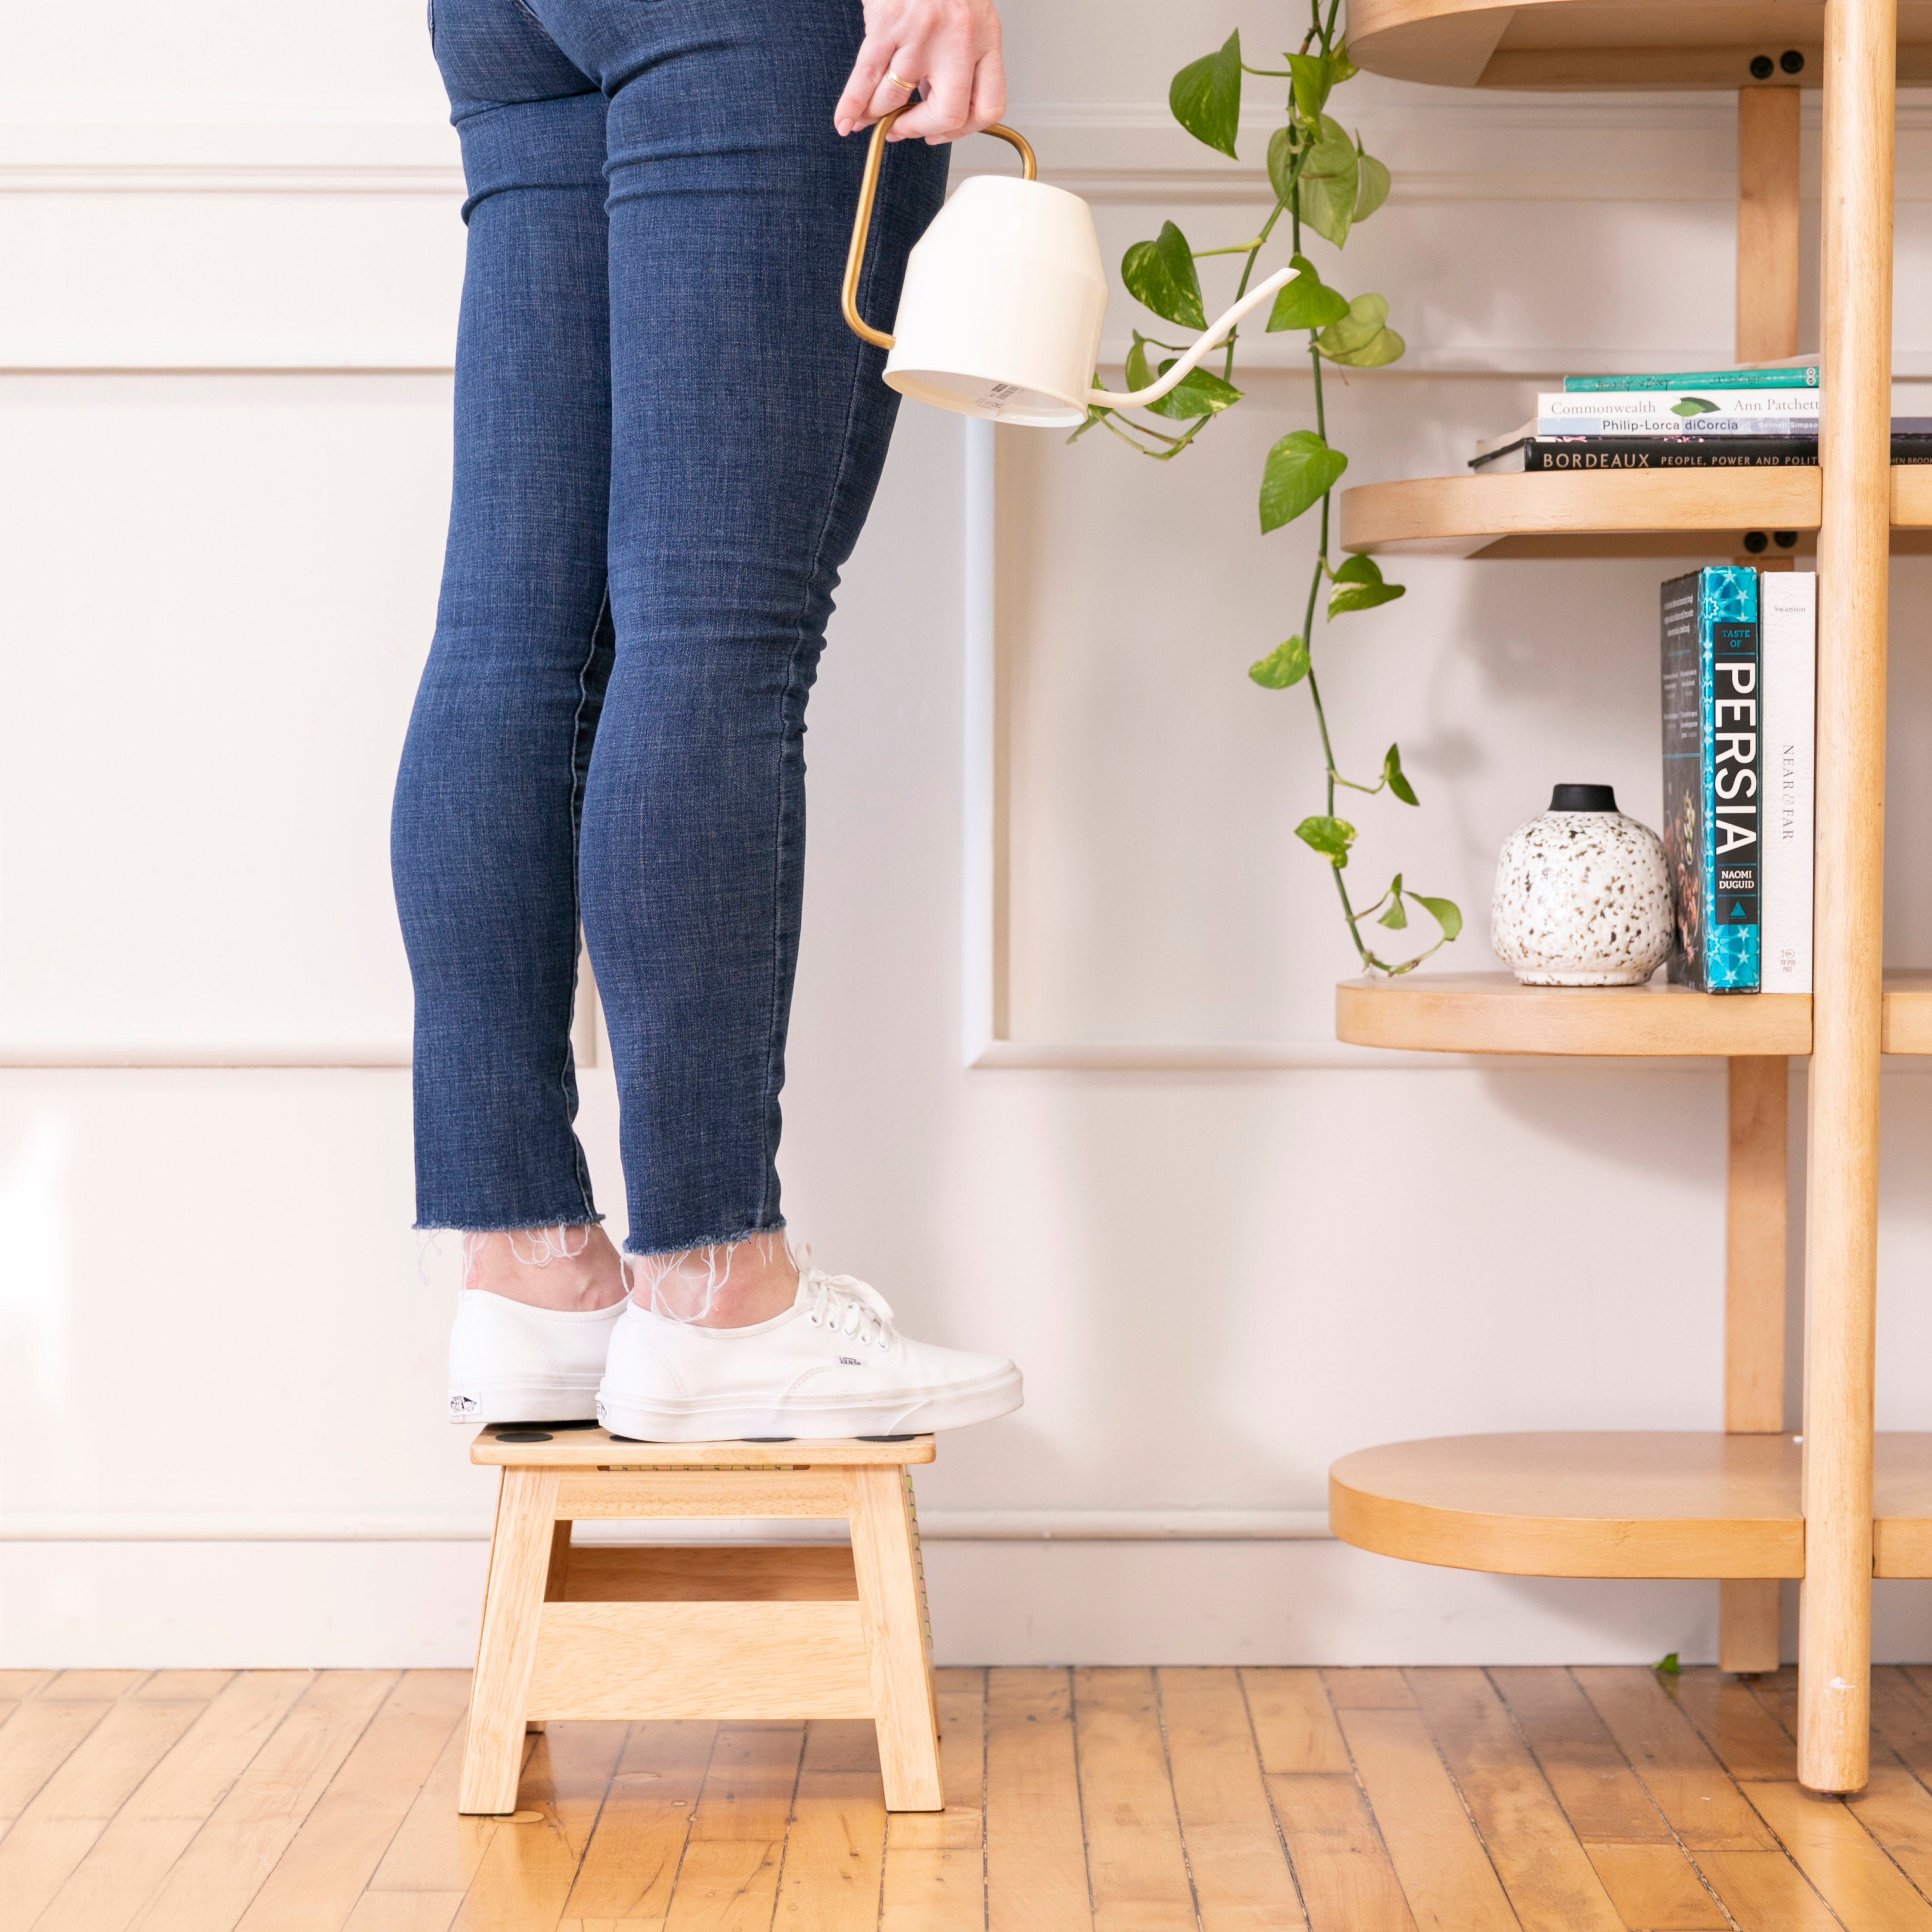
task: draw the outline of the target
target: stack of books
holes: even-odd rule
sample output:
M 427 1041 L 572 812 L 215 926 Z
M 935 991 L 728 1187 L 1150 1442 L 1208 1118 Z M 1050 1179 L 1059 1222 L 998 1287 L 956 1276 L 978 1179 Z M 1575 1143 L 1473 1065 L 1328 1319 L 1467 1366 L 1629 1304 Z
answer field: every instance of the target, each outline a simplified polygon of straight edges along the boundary
M 1662 587 L 1664 838 L 1677 928 L 1667 977 L 1703 992 L 1808 992 L 1811 990 L 1816 576 L 1810 573 L 1714 566 L 1666 582 Z
M 1822 390 L 1816 361 L 1803 359 L 1720 370 L 1648 376 L 1594 376 L 1566 377 L 1562 391 L 1539 394 L 1535 416 L 1516 430 L 1480 444 L 1470 466 L 1479 473 L 1816 465 Z M 1892 419 L 1894 464 L 1932 463 L 1932 418 L 1899 416 Z

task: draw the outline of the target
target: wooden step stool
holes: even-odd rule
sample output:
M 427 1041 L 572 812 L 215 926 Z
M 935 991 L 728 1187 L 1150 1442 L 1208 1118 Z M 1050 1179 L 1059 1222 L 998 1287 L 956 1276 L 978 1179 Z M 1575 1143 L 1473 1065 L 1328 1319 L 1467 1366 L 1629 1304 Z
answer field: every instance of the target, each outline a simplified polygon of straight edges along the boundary
M 909 1466 L 934 1460 L 933 1437 L 793 1443 L 650 1444 L 613 1438 L 601 1428 L 501 1424 L 480 1433 L 471 1460 L 502 1469 L 459 1802 L 463 1814 L 508 1814 L 515 1809 L 526 1724 L 551 1719 L 874 1719 L 887 1809 L 907 1811 L 942 1810 L 929 1628 Z M 572 1546 L 572 1526 L 578 1519 L 845 1518 L 850 1545 Z

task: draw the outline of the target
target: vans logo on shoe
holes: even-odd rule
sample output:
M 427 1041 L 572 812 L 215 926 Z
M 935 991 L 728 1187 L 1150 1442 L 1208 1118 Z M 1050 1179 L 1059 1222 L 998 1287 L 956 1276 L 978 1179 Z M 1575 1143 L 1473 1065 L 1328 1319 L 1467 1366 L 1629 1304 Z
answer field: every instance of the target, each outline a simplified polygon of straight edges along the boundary
M 852 1366 L 863 1366 L 862 1362 L 858 1358 L 842 1355 L 837 1359 L 841 1365 Z

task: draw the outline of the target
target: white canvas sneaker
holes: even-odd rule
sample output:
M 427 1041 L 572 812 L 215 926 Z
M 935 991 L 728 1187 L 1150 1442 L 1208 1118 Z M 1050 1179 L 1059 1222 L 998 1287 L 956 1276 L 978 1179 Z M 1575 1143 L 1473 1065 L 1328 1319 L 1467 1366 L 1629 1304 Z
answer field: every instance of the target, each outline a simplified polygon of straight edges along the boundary
M 466 1424 L 592 1420 L 610 1340 L 626 1304 L 621 1300 L 607 1309 L 587 1312 L 552 1311 L 526 1305 L 485 1290 L 461 1290 L 450 1342 L 448 1403 L 451 1421 Z
M 1021 1373 L 1010 1360 L 916 1342 L 899 1335 L 885 1299 L 866 1282 L 803 1267 L 794 1306 L 776 1318 L 746 1328 L 704 1328 L 668 1318 L 631 1303 L 613 1335 L 596 1418 L 612 1434 L 645 1441 L 686 1442 L 754 1438 L 808 1439 L 919 1433 L 986 1420 L 1016 1409 L 1023 1400 Z

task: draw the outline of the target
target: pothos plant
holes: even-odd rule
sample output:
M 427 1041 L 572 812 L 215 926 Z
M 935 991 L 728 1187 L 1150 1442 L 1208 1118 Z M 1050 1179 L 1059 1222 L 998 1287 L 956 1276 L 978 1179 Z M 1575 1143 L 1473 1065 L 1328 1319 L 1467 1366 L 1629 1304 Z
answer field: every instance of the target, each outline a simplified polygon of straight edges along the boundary
M 1349 934 L 1365 970 L 1391 975 L 1407 973 L 1460 933 L 1462 916 L 1454 902 L 1408 888 L 1400 872 L 1373 904 L 1357 905 L 1346 875 L 1358 830 L 1336 811 L 1338 788 L 1370 796 L 1385 792 L 1408 807 L 1419 801 L 1394 743 L 1372 782 L 1348 778 L 1339 768 L 1314 662 L 1315 622 L 1326 586 L 1325 622 L 1389 602 L 1406 594 L 1366 555 L 1330 563 L 1331 499 L 1348 458 L 1328 441 L 1323 367 L 1370 368 L 1394 362 L 1405 352 L 1402 338 L 1388 326 L 1388 303 L 1379 293 L 1348 297 L 1327 282 L 1304 248 L 1310 234 L 1339 249 L 1388 196 L 1390 173 L 1326 110 L 1336 89 L 1358 73 L 1336 28 L 1340 0 L 1310 0 L 1311 22 L 1282 70 L 1246 64 L 1238 30 L 1219 50 L 1184 67 L 1172 81 L 1169 106 L 1180 125 L 1204 144 L 1235 158 L 1244 76 L 1287 80 L 1285 122 L 1269 137 L 1266 166 L 1275 204 L 1256 235 L 1229 246 L 1196 249 L 1174 222 L 1126 250 L 1121 271 L 1128 291 L 1157 316 L 1198 332 L 1208 326 L 1198 262 L 1216 256 L 1240 257 L 1238 302 L 1286 216 L 1292 278 L 1278 292 L 1265 328 L 1306 333 L 1313 387 L 1314 428 L 1294 430 L 1274 442 L 1264 464 L 1259 494 L 1260 528 L 1268 534 L 1318 508 L 1318 539 L 1299 629 L 1250 667 L 1250 678 L 1268 691 L 1304 688 L 1312 705 L 1324 764 L 1324 808 L 1296 826 L 1296 836 L 1330 865 Z M 1227 338 L 1220 374 L 1199 366 L 1145 412 L 1184 428 L 1172 431 L 1111 408 L 1094 407 L 1073 440 L 1100 426 L 1144 454 L 1166 463 L 1188 449 L 1207 426 L 1243 399 L 1234 382 L 1238 329 Z M 1406 931 L 1412 903 L 1424 908 L 1438 929 L 1435 942 L 1411 958 L 1392 962 L 1378 953 L 1364 927 Z M 1145 387 L 1170 368 L 1184 346 L 1135 332 L 1125 372 L 1129 388 Z

